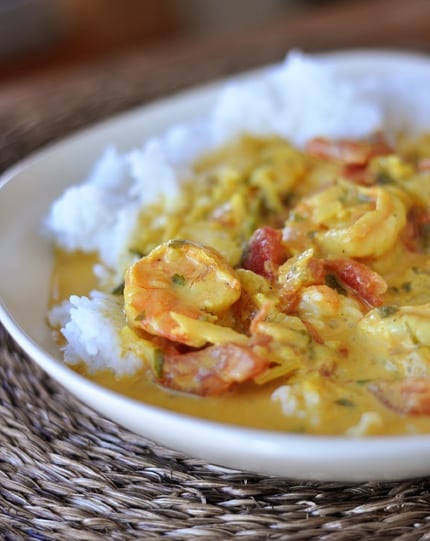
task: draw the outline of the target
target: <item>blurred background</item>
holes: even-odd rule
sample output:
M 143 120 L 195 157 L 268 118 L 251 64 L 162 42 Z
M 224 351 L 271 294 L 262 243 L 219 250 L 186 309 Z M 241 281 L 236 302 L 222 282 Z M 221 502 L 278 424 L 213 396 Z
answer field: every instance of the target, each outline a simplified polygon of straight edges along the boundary
M 178 91 L 281 60 L 292 47 L 309 53 L 352 48 L 385 48 L 430 53 L 430 0 L 0 0 L 0 171 L 40 147 L 93 123 Z
M 0 80 L 14 79 L 33 73 L 102 60 L 122 53 L 127 50 L 158 47 L 188 37 L 219 35 L 288 16 L 293 16 L 328 4 L 351 3 L 352 0 L 273 0 L 0 0 Z

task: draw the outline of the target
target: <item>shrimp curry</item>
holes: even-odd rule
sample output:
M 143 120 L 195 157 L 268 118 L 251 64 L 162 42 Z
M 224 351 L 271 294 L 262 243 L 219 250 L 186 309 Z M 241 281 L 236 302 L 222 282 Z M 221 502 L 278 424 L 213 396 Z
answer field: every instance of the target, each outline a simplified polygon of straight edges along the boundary
M 90 377 L 106 386 L 149 403 L 211 419 L 270 429 L 321 434 L 372 435 L 430 432 L 430 136 L 423 136 L 414 142 L 399 140 L 394 146 L 378 136 L 361 141 L 314 139 L 300 151 L 283 139 L 245 137 L 216 152 L 201 158 L 194 166 L 192 177 L 181 185 L 182 196 L 173 201 L 167 197 L 143 209 L 130 251 L 136 257 L 125 273 L 123 284 L 113 284 L 112 290 L 123 297 L 127 324 L 121 331 L 123 347 L 144 359 L 144 369 L 136 375 L 119 379 L 104 371 Z M 75 292 L 88 293 L 92 285 L 93 256 L 58 251 L 54 273 L 57 297 L 65 298 Z

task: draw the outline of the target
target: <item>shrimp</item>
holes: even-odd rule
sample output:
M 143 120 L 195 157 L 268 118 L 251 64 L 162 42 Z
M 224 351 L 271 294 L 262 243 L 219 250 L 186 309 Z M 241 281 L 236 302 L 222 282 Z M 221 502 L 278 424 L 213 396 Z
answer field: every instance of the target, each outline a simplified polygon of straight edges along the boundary
M 287 314 L 294 311 L 299 300 L 299 294 L 302 288 L 312 285 L 320 285 L 324 284 L 324 266 L 323 261 L 314 256 L 314 250 L 311 248 L 303 252 L 290 258 L 282 265 L 279 267 L 278 276 L 278 280 L 283 309 Z
M 379 401 L 389 408 L 399 413 L 409 415 L 430 415 L 430 377 L 408 377 L 402 380 L 384 381 L 369 385 L 369 389 Z
M 357 330 L 361 339 L 366 341 L 384 344 L 388 351 L 397 351 L 400 349 L 408 349 L 415 348 L 419 346 L 430 347 L 430 304 L 425 304 L 414 306 L 385 306 L 370 311 L 360 322 Z
M 300 249 L 300 243 L 308 245 L 310 239 L 325 254 L 349 257 L 362 257 L 379 256 L 392 248 L 406 223 L 406 210 L 402 201 L 393 193 L 378 186 L 370 187 L 359 186 L 340 180 L 338 183 L 301 201 L 294 210 L 284 226 L 283 238 L 289 247 L 289 240 Z
M 160 245 L 129 268 L 126 274 L 124 292 L 125 308 L 128 324 L 132 327 L 141 329 L 151 334 L 194 347 L 202 347 L 208 340 L 201 335 L 201 324 L 207 322 L 212 325 L 241 295 L 241 284 L 234 270 L 215 249 L 189 241 L 181 240 L 172 240 Z M 198 331 L 192 332 L 192 320 L 200 324 Z
M 132 329 L 126 325 L 121 331 L 121 337 L 124 349 L 145 360 L 146 366 L 153 376 L 155 382 L 166 388 L 201 396 L 208 396 L 219 395 L 227 391 L 232 385 L 241 383 L 255 378 L 264 372 L 271 362 L 264 349 L 253 343 L 248 339 L 246 343 L 226 342 L 208 346 L 201 349 L 191 349 L 157 336 L 149 339 L 138 329 Z
M 386 142 L 381 139 L 374 141 L 362 141 L 344 140 L 334 141 L 320 137 L 316 137 L 307 144 L 306 150 L 311 155 L 322 158 L 339 160 L 349 165 L 365 166 L 373 157 L 390 154 L 394 151 Z
M 429 239 L 430 213 L 426 207 L 418 206 L 412 206 L 409 210 L 407 217 L 407 223 L 402 236 L 403 243 L 408 250 L 412 252 L 424 252 L 428 251 Z
M 373 369 L 377 372 L 372 376 L 369 372 L 369 377 L 379 378 L 378 366 L 383 369 L 398 377 L 418 377 L 430 375 L 430 303 L 416 306 L 385 306 L 371 310 L 359 321 L 355 330 L 355 337 L 353 345 L 360 353 L 373 361 Z
M 341 176 L 353 182 L 366 185 L 375 183 L 375 179 L 369 170 L 369 165 L 372 159 L 376 157 L 391 155 L 394 151 L 383 139 L 379 138 L 373 141 L 362 141 L 342 140 L 334 141 L 324 138 L 318 137 L 311 140 L 308 144 L 306 149 L 310 155 L 329 160 L 339 161 L 343 166 L 341 170 Z
M 204 396 L 211 396 L 223 394 L 234 384 L 247 381 L 259 375 L 268 367 L 269 361 L 255 353 L 251 347 L 230 343 L 213 345 L 200 350 L 183 353 L 168 352 L 164 354 L 158 368 L 158 380 L 161 385 L 178 391 Z
M 383 295 L 387 289 L 387 285 L 382 277 L 364 264 L 348 258 L 322 260 L 314 256 L 314 249 L 310 248 L 302 253 L 288 259 L 278 270 L 278 283 L 280 287 L 280 294 L 283 302 L 284 312 L 294 310 L 299 299 L 300 289 L 313 285 L 327 285 L 341 293 L 346 295 L 348 292 L 345 287 L 352 292 L 354 296 L 371 306 L 381 306 L 383 302 Z
M 430 158 L 426 157 L 427 158 L 421 158 L 418 163 L 418 170 L 423 173 L 427 173 L 430 172 Z
M 305 322 L 311 325 L 321 337 L 323 341 L 336 339 L 351 333 L 356 324 L 360 321 L 363 316 L 360 304 L 355 299 L 347 297 L 338 293 L 337 291 L 326 285 L 312 285 L 303 288 L 300 292 L 297 308 L 297 315 Z

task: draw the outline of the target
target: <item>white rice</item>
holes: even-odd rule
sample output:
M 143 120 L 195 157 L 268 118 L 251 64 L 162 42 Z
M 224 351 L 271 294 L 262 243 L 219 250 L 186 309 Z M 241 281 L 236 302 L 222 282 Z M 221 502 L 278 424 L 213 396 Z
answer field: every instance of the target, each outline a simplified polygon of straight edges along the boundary
M 314 59 L 293 51 L 281 65 L 268 69 L 259 79 L 247 80 L 230 84 L 221 91 L 212 110 L 205 117 L 191 123 L 174 126 L 163 135 L 144 142 L 142 147 L 120 154 L 113 146 L 107 149 L 82 184 L 69 188 L 53 205 L 45 223 L 47 234 L 64 249 L 98 253 L 101 263 L 95 271 L 102 279 L 112 274 L 120 276 L 129 261 L 128 247 L 136 226 L 139 208 L 157 199 L 160 194 L 169 194 L 174 202 L 181 180 L 188 176 L 189 166 L 201 152 L 214 148 L 245 132 L 257 135 L 281 135 L 301 147 L 314 136 L 359 138 L 380 130 L 390 136 L 401 131 L 421 130 L 430 127 L 429 77 L 405 80 L 393 70 L 388 73 L 375 74 L 351 81 L 329 62 Z M 130 356 L 122 359 L 117 330 L 122 320 L 115 299 L 105 294 L 93 293 L 90 298 L 72 296 L 69 303 L 61 308 L 62 319 L 53 311 L 51 318 L 59 323 L 68 342 L 65 351 L 65 361 L 73 364 L 83 359 L 92 371 L 107 366 L 118 373 L 129 373 L 140 365 L 140 361 Z
M 109 368 L 119 375 L 132 374 L 142 366 L 142 361 L 131 353 L 123 351 L 121 345 L 120 330 L 126 323 L 121 302 L 117 296 L 96 291 L 92 291 L 89 298 L 72 295 L 69 300 L 52 309 L 49 315 L 49 323 L 54 327 L 61 327 L 61 331 L 67 342 L 64 348 L 64 359 L 67 364 L 74 365 L 85 362 L 90 373 Z
M 377 103 L 369 99 L 363 87 L 364 81 L 357 85 L 346 79 L 322 61 L 318 62 L 293 51 L 287 58 L 285 64 L 268 71 L 265 77 L 247 84 L 231 84 L 222 92 L 216 105 L 211 119 L 215 140 L 220 143 L 245 131 L 261 135 L 278 134 L 300 146 L 306 143 L 311 137 L 324 135 L 331 138 L 348 137 L 362 137 L 378 129 L 384 121 Z

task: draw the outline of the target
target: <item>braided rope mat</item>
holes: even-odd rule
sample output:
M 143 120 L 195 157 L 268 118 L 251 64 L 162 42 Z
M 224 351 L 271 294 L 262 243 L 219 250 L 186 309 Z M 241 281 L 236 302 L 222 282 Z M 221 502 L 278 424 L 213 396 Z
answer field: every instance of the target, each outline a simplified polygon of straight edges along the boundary
M 430 538 L 430 479 L 385 483 L 342 484 L 292 481 L 256 475 L 215 466 L 160 447 L 101 417 L 80 403 L 42 371 L 0 330 L 0 507 L 0 539 L 11 540 L 23 539 L 87 541 L 170 538 L 180 540 L 196 539 L 221 540 L 234 536 L 249 541 L 265 539 L 284 540 L 320 539 L 338 541 L 357 540 L 369 535 L 373 539 L 425 540 Z
M 170 538 L 180 540 L 196 539 L 221 540 L 234 536 L 249 541 L 265 539 L 284 540 L 320 539 L 337 541 L 358 540 L 363 538 L 414 541 L 430 539 L 430 478 L 388 483 L 341 484 L 294 481 L 267 477 L 226 469 L 184 456 L 139 437 L 88 409 L 43 372 L 29 359 L 0 326 L 0 539 L 16 541 L 20 539 L 85 541 Z M 108 72 L 101 69 L 27 88 L 23 86 L 0 94 L 0 167 L 5 167 L 43 144 L 90 122 L 194 82 L 197 73 L 200 81 L 250 66 L 232 54 L 211 62 L 211 69 L 203 62 L 193 64 L 195 69 L 189 79 L 178 67 L 166 62 L 163 68 L 145 67 L 134 58 L 125 65 L 111 65 Z M 279 51 L 273 47 L 265 55 L 273 59 Z M 251 61 L 255 64 L 266 59 L 256 54 Z

